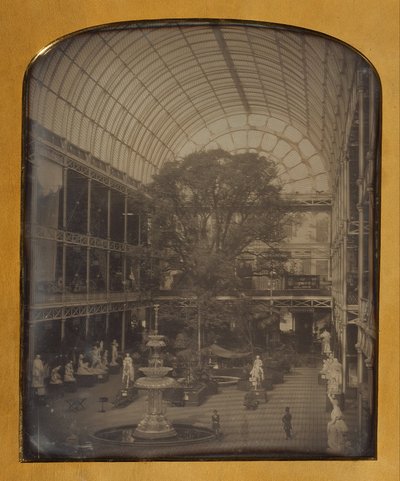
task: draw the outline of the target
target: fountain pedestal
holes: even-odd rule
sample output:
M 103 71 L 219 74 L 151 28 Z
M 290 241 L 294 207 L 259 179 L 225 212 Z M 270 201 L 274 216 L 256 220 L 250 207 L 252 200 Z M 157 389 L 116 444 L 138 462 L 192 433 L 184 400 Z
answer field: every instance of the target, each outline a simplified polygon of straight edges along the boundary
M 170 388 L 176 388 L 180 385 L 173 379 L 166 376 L 173 368 L 163 366 L 158 351 L 161 347 L 165 346 L 163 336 L 155 335 L 150 335 L 147 345 L 153 349 L 153 354 L 149 362 L 150 366 L 138 369 L 146 376 L 137 379 L 134 386 L 140 389 L 147 390 L 148 399 L 147 402 L 147 411 L 145 417 L 142 419 L 133 433 L 134 437 L 148 439 L 157 439 L 177 436 L 177 434 L 171 423 L 167 419 L 164 414 L 163 397 L 163 391 Z

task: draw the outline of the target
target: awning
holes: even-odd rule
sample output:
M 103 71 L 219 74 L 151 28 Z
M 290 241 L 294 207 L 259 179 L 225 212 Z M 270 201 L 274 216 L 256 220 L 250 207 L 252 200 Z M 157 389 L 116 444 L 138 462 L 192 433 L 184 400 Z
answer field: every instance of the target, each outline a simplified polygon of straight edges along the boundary
M 218 344 L 213 344 L 210 346 L 202 349 L 202 353 L 205 354 L 214 355 L 218 357 L 232 359 L 249 357 L 253 354 L 250 352 L 241 352 L 233 351 L 229 350 L 217 345 Z

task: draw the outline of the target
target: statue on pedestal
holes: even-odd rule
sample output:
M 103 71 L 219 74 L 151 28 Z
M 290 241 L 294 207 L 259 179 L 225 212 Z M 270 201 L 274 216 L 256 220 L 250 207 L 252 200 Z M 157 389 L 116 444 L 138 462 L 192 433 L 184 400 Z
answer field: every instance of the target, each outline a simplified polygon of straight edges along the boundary
M 130 388 L 133 384 L 134 380 L 134 372 L 133 361 L 129 353 L 127 353 L 123 361 L 122 378 L 122 387 L 126 389 Z
M 342 366 L 338 359 L 333 357 L 329 360 L 329 364 L 327 361 L 327 371 L 326 375 L 327 383 L 327 390 L 329 395 L 334 395 L 342 393 Z
M 94 374 L 92 369 L 89 367 L 89 363 L 84 360 L 84 356 L 85 355 L 81 354 L 79 356 L 77 374 L 80 375 L 92 375 Z
M 344 455 L 350 446 L 350 444 L 347 438 L 348 428 L 344 420 L 344 417 L 337 400 L 334 396 L 328 394 L 328 396 L 331 401 L 333 408 L 331 414 L 331 420 L 327 426 L 327 433 L 328 445 L 327 452 L 334 454 Z
M 325 328 L 321 334 L 320 333 L 321 345 L 321 353 L 328 356 L 331 351 L 330 341 L 331 339 L 331 334 Z
M 116 340 L 114 339 L 112 343 L 111 356 L 111 360 L 110 364 L 111 366 L 115 366 L 117 365 L 118 351 L 118 346 L 119 346 Z
M 37 354 L 33 362 L 32 373 L 32 386 L 34 389 L 43 388 L 44 386 L 44 382 L 45 372 L 43 363 L 39 354 Z
M 101 366 L 101 355 L 99 347 L 96 345 L 95 344 L 92 348 L 91 353 L 91 367 L 95 369 Z
M 73 365 L 72 361 L 69 361 L 65 366 L 64 378 L 64 382 L 75 382 L 76 380 L 74 376 L 74 372 Z
M 105 350 L 102 355 L 101 363 L 103 368 L 107 368 L 108 366 L 108 350 Z
M 50 384 L 61 384 L 63 383 L 62 378 L 60 372 L 61 366 L 59 365 L 52 369 L 51 373 Z
M 255 360 L 253 364 L 252 370 L 250 372 L 250 381 L 253 386 L 255 390 L 259 389 L 262 387 L 262 383 L 264 379 L 263 363 L 259 355 L 257 355 Z

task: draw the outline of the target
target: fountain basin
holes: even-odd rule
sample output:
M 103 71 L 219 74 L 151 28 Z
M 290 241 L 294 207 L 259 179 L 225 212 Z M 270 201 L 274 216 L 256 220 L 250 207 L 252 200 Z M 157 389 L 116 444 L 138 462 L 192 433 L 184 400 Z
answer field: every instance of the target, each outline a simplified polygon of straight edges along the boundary
M 106 445 L 138 447 L 150 447 L 173 446 L 193 444 L 215 440 L 215 435 L 213 431 L 206 427 L 180 423 L 174 423 L 173 428 L 176 434 L 174 437 L 160 438 L 154 439 L 138 438 L 133 435 L 138 426 L 136 425 L 126 425 L 102 429 L 96 432 L 91 436 L 94 444 Z
M 138 378 L 135 382 L 135 387 L 142 389 L 160 389 L 162 390 L 170 388 L 176 388 L 181 386 L 172 378 L 168 377 L 161 377 L 163 378 L 156 377 L 144 377 L 142 378 Z
M 147 377 L 157 378 L 161 378 L 167 375 L 173 369 L 170 367 L 159 366 L 155 367 L 142 367 L 138 369 Z
M 149 335 L 149 340 L 146 344 L 146 346 L 156 348 L 164 347 L 166 346 L 163 335 L 151 335 L 150 337 Z

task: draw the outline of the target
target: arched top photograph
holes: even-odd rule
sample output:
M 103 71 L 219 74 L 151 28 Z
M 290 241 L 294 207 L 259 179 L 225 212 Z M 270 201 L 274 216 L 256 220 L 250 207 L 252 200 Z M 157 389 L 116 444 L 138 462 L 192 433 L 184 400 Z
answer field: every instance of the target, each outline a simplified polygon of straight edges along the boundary
M 105 25 L 73 33 L 44 48 L 27 67 L 24 83 L 22 246 L 23 250 L 22 389 L 22 461 L 100 460 L 319 460 L 374 459 L 376 455 L 380 193 L 381 83 L 374 66 L 356 49 L 323 33 L 272 23 L 201 19 L 130 22 Z

